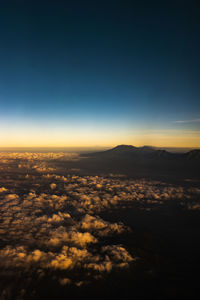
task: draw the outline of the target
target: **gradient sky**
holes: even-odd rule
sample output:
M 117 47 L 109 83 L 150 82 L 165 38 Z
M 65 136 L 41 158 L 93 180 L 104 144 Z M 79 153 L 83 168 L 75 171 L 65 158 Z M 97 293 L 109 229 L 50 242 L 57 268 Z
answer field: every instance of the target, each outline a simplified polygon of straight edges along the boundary
M 0 1 L 0 146 L 114 146 L 118 144 L 146 145 L 184 147 L 200 147 L 200 26 L 198 1 L 141 1 L 111 1 L 61 0 L 9 1 Z

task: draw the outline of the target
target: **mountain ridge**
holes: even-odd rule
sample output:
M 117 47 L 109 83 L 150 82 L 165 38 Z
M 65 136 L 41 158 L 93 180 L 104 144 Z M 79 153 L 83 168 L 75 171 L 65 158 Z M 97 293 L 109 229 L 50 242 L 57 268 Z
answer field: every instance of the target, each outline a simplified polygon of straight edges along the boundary
M 96 156 L 111 157 L 133 157 L 133 156 L 137 157 L 141 157 L 143 156 L 147 158 L 177 158 L 196 159 L 200 159 L 200 150 L 198 149 L 194 149 L 189 151 L 185 153 L 176 153 L 170 152 L 166 150 L 160 149 L 155 149 L 155 148 L 151 146 L 147 146 L 137 147 L 132 145 L 120 144 L 122 145 L 118 145 L 113 148 L 103 151 L 97 152 L 93 152 L 86 155 L 88 155 L 98 157 Z

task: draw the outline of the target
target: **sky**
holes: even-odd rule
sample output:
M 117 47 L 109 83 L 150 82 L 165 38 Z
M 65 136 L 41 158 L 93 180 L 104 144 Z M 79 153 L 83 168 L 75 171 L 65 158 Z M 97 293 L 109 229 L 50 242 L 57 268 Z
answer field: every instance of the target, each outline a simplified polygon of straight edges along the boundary
M 142 1 L 111 1 L 54 0 L 4 1 L 0 2 L 0 147 L 47 146 L 51 147 L 114 146 L 118 144 L 131 144 L 136 146 L 151 145 L 162 147 L 200 147 L 200 23 L 199 18 L 200 6 L 197 1 Z

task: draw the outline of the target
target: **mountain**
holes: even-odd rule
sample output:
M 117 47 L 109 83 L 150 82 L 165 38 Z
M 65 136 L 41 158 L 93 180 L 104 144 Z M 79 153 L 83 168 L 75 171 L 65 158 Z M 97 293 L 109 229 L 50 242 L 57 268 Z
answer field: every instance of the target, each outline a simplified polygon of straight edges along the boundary
M 193 150 L 186 153 L 182 152 L 181 153 L 171 152 L 165 150 L 147 146 L 137 147 L 130 145 L 119 145 L 111 149 L 99 152 L 86 153 L 80 155 L 85 159 L 81 159 L 76 162 L 72 162 L 71 168 L 75 168 L 80 169 L 82 173 L 91 174 L 122 174 L 136 178 L 148 178 L 178 182 L 182 180 L 195 178 L 199 180 L 200 160 L 200 150 Z M 69 168 L 69 161 L 68 166 Z
M 104 151 L 91 153 L 95 156 L 99 155 L 103 155 L 108 156 L 108 155 L 121 156 L 128 156 L 137 154 L 142 153 L 151 153 L 155 150 L 151 147 L 147 146 L 141 147 L 137 147 L 130 145 L 119 145 L 111 149 Z
M 137 147 L 129 145 L 119 145 L 111 149 L 101 152 L 98 153 L 111 154 L 124 155 L 124 154 L 128 155 L 131 154 L 136 153 L 137 149 Z
M 200 150 L 196 149 L 194 150 L 192 150 L 186 153 L 185 154 L 186 158 L 191 159 L 200 159 Z
M 153 147 L 149 146 L 137 147 L 130 145 L 120 145 L 108 150 L 99 152 L 95 152 L 84 155 L 84 156 L 108 158 L 134 158 L 143 159 L 141 158 L 148 159 L 164 159 L 162 160 L 171 159 L 175 159 L 180 160 L 185 159 L 189 159 L 194 160 L 192 159 L 200 160 L 200 150 L 193 150 L 186 153 L 174 153 L 164 150 L 158 149 L 158 150 Z
M 151 158 L 162 157 L 167 157 L 172 155 L 174 155 L 164 150 L 155 150 L 153 147 L 149 146 L 137 147 L 130 145 L 119 145 L 111 149 L 105 151 L 99 152 L 90 153 L 89 155 L 92 156 L 99 157 L 101 156 L 110 158 L 115 157 L 121 158 L 122 157 L 128 157 L 126 158 L 135 157 L 147 157 Z

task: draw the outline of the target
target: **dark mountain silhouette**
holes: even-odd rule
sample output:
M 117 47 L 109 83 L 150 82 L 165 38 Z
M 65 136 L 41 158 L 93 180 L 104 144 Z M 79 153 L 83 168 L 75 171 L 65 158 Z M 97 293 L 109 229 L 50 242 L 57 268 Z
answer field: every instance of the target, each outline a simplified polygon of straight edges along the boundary
M 199 159 L 200 161 L 200 150 L 196 149 L 197 150 L 192 150 L 188 152 L 185 154 L 186 158 L 191 159 Z
M 111 149 L 105 151 L 90 153 L 91 154 L 95 156 L 101 155 L 110 156 L 108 155 L 121 156 L 127 156 L 143 153 L 150 153 L 154 152 L 154 149 L 151 147 L 147 146 L 141 147 L 137 147 L 130 145 L 119 145 Z
M 178 183 L 182 180 L 194 178 L 199 182 L 200 178 L 199 172 L 200 166 L 200 150 L 194 150 L 183 153 L 172 152 L 148 146 L 138 147 L 130 145 L 119 145 L 111 149 L 99 152 L 87 153 L 81 154 L 82 159 L 75 161 L 67 161 L 66 169 L 77 169 L 82 174 L 96 175 L 115 174 L 122 174 L 129 177 L 138 178 L 144 178 L 176 182 Z
M 158 149 L 160 150 L 158 150 L 153 147 L 149 146 L 137 147 L 130 145 L 120 145 L 108 150 L 99 152 L 95 152 L 88 154 L 85 155 L 88 156 L 96 157 L 113 158 L 137 158 L 152 159 L 179 159 L 177 160 L 184 159 L 200 159 L 200 150 L 192 150 L 186 153 L 174 153 L 164 150 Z
M 105 151 L 97 152 L 90 153 L 89 156 L 97 157 L 114 158 L 114 157 L 123 158 L 143 157 L 148 158 L 156 158 L 156 157 L 160 158 L 164 157 L 167 158 L 173 156 L 173 154 L 165 150 L 157 150 L 150 146 L 137 147 L 130 145 L 119 145 L 111 149 Z

